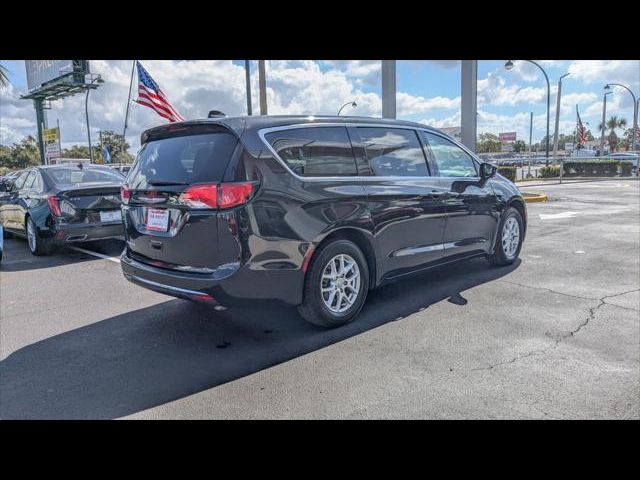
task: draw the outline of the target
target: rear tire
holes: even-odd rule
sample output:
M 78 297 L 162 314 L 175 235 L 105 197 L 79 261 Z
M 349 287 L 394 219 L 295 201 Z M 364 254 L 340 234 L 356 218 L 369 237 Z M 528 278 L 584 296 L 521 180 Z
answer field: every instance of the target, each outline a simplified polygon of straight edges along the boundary
M 303 303 L 298 307 L 298 311 L 304 319 L 313 324 L 327 328 L 337 327 L 353 321 L 357 317 L 365 302 L 369 287 L 369 273 L 367 261 L 364 255 L 357 245 L 348 240 L 336 240 L 322 246 L 314 255 L 309 266 L 306 277 L 303 295 Z
M 518 210 L 513 207 L 509 207 L 504 214 L 501 220 L 497 237 L 494 254 L 487 257 L 490 264 L 496 266 L 511 265 L 518 257 L 522 246 L 524 227 L 522 217 Z
M 50 239 L 42 238 L 39 234 L 35 223 L 30 216 L 28 217 L 26 222 L 27 238 L 27 242 L 32 255 L 39 256 L 49 255 L 52 251 L 52 244 Z

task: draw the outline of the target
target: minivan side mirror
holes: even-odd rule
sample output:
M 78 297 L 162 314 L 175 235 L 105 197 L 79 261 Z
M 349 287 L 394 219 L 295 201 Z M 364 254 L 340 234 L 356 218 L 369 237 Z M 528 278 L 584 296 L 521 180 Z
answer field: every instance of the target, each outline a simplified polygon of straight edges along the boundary
M 488 163 L 483 163 L 479 166 L 481 170 L 480 175 L 482 179 L 488 179 L 495 176 L 497 172 L 497 167 Z

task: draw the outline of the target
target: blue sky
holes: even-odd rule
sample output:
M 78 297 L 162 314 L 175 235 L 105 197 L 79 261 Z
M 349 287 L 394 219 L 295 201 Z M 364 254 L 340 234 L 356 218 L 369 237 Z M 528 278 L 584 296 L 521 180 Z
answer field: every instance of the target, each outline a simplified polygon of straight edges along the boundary
M 380 116 L 380 61 L 272 61 L 266 62 L 269 114 L 333 114 L 343 103 L 355 99 L 359 106 L 343 114 Z M 516 61 L 516 66 L 511 72 L 504 69 L 504 60 L 478 62 L 478 132 L 516 131 L 519 137 L 528 140 L 529 112 L 534 112 L 534 142 L 539 141 L 545 133 L 546 111 L 546 86 L 542 74 L 531 64 Z M 216 108 L 230 115 L 243 115 L 246 111 L 244 76 L 244 61 L 173 61 L 141 60 L 180 113 L 187 118 L 205 117 L 209 110 Z M 612 82 L 628 85 L 640 95 L 640 61 L 578 61 L 538 60 L 548 73 L 552 87 L 551 134 L 554 127 L 557 79 L 564 73 L 571 73 L 563 82 L 560 133 L 571 133 L 575 125 L 575 104 L 579 105 L 583 121 L 588 121 L 595 136 L 602 109 L 602 89 L 605 83 Z M 397 100 L 398 118 L 422 122 L 437 127 L 458 126 L 460 121 L 460 61 L 397 61 Z M 107 82 L 90 96 L 91 127 L 96 134 L 99 129 L 122 130 L 131 66 L 131 60 L 113 61 L 91 60 L 91 72 L 100 73 Z M 27 91 L 24 61 L 2 61 L 8 69 L 12 85 L 0 91 L 0 143 L 8 144 L 35 132 L 35 115 L 31 103 L 18 98 Z M 63 146 L 85 142 L 84 95 L 54 102 L 47 113 L 50 125 L 60 120 Z M 133 104 L 130 111 L 131 121 L 127 136 L 134 152 L 139 144 L 139 135 L 142 130 L 165 121 L 149 109 Z M 623 90 L 616 90 L 607 103 L 608 114 L 617 114 L 632 122 L 632 103 L 630 95 Z M 258 110 L 257 61 L 252 61 L 253 109 Z

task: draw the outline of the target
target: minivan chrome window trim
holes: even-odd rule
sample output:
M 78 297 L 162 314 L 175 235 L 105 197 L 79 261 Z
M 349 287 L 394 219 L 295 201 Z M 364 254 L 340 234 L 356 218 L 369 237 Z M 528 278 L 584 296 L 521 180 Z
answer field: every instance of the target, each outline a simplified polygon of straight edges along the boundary
M 265 137 L 267 133 L 305 128 L 332 127 L 355 127 L 384 128 L 391 129 L 410 130 L 432 134 L 440 137 L 451 142 L 470 155 L 472 159 L 477 163 L 484 163 L 472 152 L 464 145 L 458 142 L 454 139 L 436 131 L 409 125 L 402 125 L 367 123 L 323 122 L 321 123 L 310 123 L 294 124 L 283 126 L 263 128 L 258 130 L 258 136 L 277 161 L 293 176 L 300 181 L 317 181 L 324 182 L 328 180 L 333 181 L 346 181 L 350 182 L 379 180 L 384 181 L 421 180 L 433 178 L 480 179 L 478 175 L 471 177 L 460 177 L 424 176 L 377 176 L 373 175 L 367 176 L 362 175 L 356 176 L 319 176 L 309 177 L 301 176 L 294 172 L 284 160 L 279 155 Z M 425 144 L 424 139 L 420 138 L 421 144 Z M 478 165 L 474 165 L 475 169 L 478 174 Z M 426 153 L 423 149 L 424 156 L 427 157 Z

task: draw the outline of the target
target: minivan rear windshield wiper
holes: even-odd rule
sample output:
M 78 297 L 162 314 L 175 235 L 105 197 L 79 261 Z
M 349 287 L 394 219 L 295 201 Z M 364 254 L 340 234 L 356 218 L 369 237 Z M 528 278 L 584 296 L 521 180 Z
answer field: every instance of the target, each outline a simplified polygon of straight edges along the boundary
M 173 181 L 153 180 L 149 180 L 146 182 L 150 185 L 157 186 L 163 186 L 182 185 L 187 185 L 189 184 L 185 182 Z

